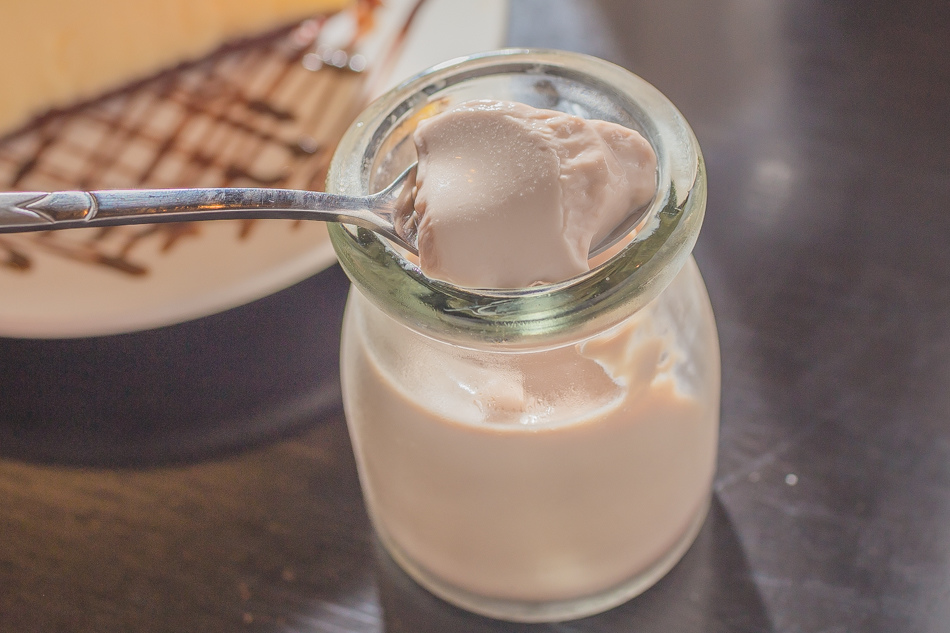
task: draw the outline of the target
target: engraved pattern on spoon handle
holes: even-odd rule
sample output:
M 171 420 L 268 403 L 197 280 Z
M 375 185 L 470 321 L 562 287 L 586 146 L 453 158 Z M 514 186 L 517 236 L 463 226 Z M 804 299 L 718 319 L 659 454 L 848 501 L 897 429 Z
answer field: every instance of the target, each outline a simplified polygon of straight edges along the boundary
M 18 192 L 0 193 L 0 230 L 7 232 L 18 230 L 43 230 L 47 228 L 55 228 L 56 223 L 67 222 L 86 222 L 95 217 L 97 209 L 97 201 L 90 193 L 77 191 L 53 192 Z

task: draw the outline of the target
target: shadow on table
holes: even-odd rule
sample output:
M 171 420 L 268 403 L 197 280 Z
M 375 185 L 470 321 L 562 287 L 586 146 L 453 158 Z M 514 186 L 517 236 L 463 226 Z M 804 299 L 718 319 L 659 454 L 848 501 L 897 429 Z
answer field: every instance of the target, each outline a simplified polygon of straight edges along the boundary
M 379 570 L 379 591 L 386 633 L 441 633 L 452 631 L 468 633 L 513 632 L 593 632 L 636 631 L 640 633 L 698 632 L 707 633 L 767 633 L 773 630 L 767 611 L 751 576 L 740 541 L 721 502 L 714 497 L 709 516 L 695 543 L 676 567 L 656 585 L 640 596 L 623 605 L 600 615 L 560 624 L 517 625 L 481 617 L 451 606 L 427 592 L 406 575 L 376 541 L 376 547 Z
M 114 336 L 52 340 L 0 339 L 0 456 L 34 462 L 92 466 L 142 467 L 199 459 L 236 450 L 306 428 L 341 408 L 338 368 L 340 322 L 349 283 L 336 265 L 292 287 L 265 298 L 228 311 L 173 326 Z

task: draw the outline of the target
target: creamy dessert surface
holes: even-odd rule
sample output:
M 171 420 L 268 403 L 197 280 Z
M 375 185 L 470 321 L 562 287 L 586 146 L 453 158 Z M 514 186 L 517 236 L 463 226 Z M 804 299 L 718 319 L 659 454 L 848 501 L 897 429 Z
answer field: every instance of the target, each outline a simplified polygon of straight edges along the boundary
M 181 62 L 197 58 L 230 39 L 261 33 L 296 19 L 339 8 L 350 3 L 346 0 L 35 0 L 28 1 L 12 0 L 4 4 L 0 21 L 0 58 L 8 61 L 0 65 L 0 85 L 4 86 L 4 95 L 0 102 L 0 136 L 49 108 L 66 106 L 76 101 L 92 97 Z
M 492 354 L 459 350 L 404 329 L 370 306 L 358 292 L 351 293 L 341 346 L 345 405 L 369 510 L 379 531 L 421 569 L 464 591 L 506 600 L 557 601 L 605 591 L 649 568 L 682 538 L 705 509 L 714 472 L 718 424 L 719 362 L 714 322 L 699 271 L 692 260 L 659 298 L 615 328 L 583 343 L 538 353 Z
M 421 269 L 427 276 L 463 286 L 490 288 L 514 288 L 565 280 L 588 270 L 588 252 L 635 210 L 651 200 L 656 190 L 656 156 L 651 146 L 638 132 L 611 122 L 585 119 L 558 111 L 537 109 L 520 103 L 486 100 L 463 103 L 419 123 L 414 135 L 419 161 L 415 204 Z

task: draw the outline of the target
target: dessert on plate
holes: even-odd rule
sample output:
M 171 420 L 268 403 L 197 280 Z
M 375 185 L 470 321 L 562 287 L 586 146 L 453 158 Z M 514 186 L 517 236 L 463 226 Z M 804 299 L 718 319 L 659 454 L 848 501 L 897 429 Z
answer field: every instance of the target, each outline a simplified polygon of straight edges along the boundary
M 24 123 L 31 117 L 53 107 L 62 107 L 97 95 L 181 62 L 198 58 L 228 40 L 261 33 L 300 18 L 343 8 L 350 0 L 146 0 L 132 2 L 121 0 L 97 0 L 93 2 L 76 2 L 72 0 L 34 0 L 30 2 L 12 2 L 3 7 L 0 22 L 0 56 L 8 61 L 0 66 L 0 85 L 5 86 L 4 99 L 0 100 L 0 136 Z
M 64 0 L 5 3 L 0 10 L 0 52 L 7 56 L 0 78 L 14 83 L 27 76 L 23 89 L 31 95 L 0 103 L 0 191 L 40 191 L 178 187 L 263 187 L 322 190 L 329 161 L 343 131 L 369 98 L 388 84 L 438 62 L 479 50 L 496 48 L 504 41 L 505 0 L 458 3 L 446 0 L 376 0 L 200 0 L 136 0 L 134 13 L 115 0 L 80 3 L 82 13 Z M 335 259 L 322 224 L 274 220 L 74 230 L 0 237 L 0 296 L 0 336 L 41 338 L 104 335 L 169 325 L 234 307 L 294 284 L 329 266 Z M 87 55 L 89 81 L 50 89 L 39 76 L 62 71 L 62 47 L 68 42 L 72 59 Z

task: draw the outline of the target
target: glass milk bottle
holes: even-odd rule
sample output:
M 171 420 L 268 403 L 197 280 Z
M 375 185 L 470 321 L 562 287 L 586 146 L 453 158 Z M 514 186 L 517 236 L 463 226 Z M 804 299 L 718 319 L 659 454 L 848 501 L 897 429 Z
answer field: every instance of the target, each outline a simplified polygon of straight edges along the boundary
M 368 512 L 382 544 L 407 573 L 437 596 L 471 611 L 511 621 L 555 621 L 587 616 L 620 604 L 658 581 L 690 547 L 707 514 L 716 459 L 720 390 L 720 363 L 716 327 L 704 284 L 691 254 L 702 221 L 706 197 L 704 165 L 695 137 L 677 109 L 652 86 L 624 69 L 591 57 L 555 51 L 507 50 L 444 63 L 396 88 L 372 104 L 351 127 L 335 153 L 328 179 L 328 191 L 359 196 L 380 190 L 416 158 L 411 136 L 419 120 L 464 101 L 491 97 L 613 122 L 638 130 L 652 144 L 658 159 L 658 194 L 626 241 L 595 261 L 590 272 L 560 283 L 507 291 L 466 289 L 424 277 L 413 260 L 373 233 L 350 226 L 331 225 L 331 236 L 343 269 L 353 281 L 342 334 L 341 373 L 346 415 Z

